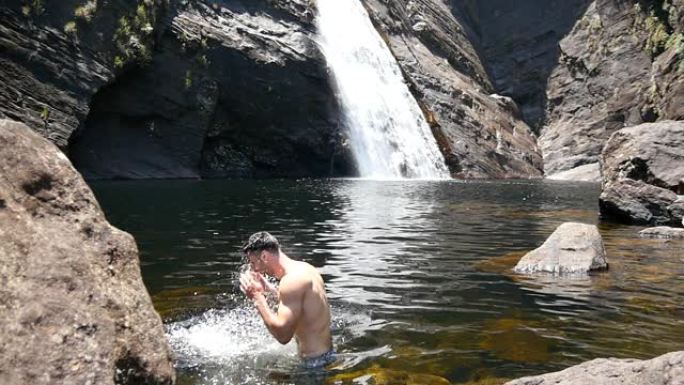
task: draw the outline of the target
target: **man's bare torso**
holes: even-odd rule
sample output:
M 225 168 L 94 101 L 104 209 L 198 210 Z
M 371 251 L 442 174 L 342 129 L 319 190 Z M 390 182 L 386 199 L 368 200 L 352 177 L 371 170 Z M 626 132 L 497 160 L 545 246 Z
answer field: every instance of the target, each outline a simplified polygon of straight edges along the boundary
M 308 263 L 298 261 L 295 265 L 281 280 L 281 291 L 284 285 L 290 285 L 296 288 L 297 292 L 301 299 L 301 313 L 295 331 L 295 337 L 297 341 L 300 356 L 306 358 L 319 356 L 331 350 L 332 344 L 330 325 L 331 319 L 330 310 L 326 295 L 324 282 L 316 269 Z

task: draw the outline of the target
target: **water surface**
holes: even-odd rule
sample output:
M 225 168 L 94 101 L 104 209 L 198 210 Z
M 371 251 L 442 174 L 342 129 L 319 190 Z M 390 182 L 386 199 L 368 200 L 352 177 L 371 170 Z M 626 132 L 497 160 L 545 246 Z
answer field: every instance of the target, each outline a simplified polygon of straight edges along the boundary
M 599 223 L 611 266 L 608 272 L 577 279 L 520 278 L 509 271 L 522 254 L 540 245 L 558 225 L 568 220 L 597 224 L 598 185 L 529 181 L 463 183 L 459 182 L 336 180 L 312 180 L 226 181 L 200 181 L 100 182 L 93 187 L 110 221 L 135 236 L 140 248 L 143 278 L 166 325 L 182 384 L 402 384 L 495 383 L 511 378 L 564 368 L 592 358 L 609 356 L 647 358 L 684 348 L 684 242 L 638 239 L 640 227 Z M 268 229 L 280 239 L 285 252 L 321 268 L 333 308 L 334 336 L 341 359 L 327 375 L 313 378 L 299 372 L 293 344 L 281 346 L 268 335 L 252 306 L 245 302 L 235 283 L 235 274 L 241 263 L 240 245 L 252 232 Z

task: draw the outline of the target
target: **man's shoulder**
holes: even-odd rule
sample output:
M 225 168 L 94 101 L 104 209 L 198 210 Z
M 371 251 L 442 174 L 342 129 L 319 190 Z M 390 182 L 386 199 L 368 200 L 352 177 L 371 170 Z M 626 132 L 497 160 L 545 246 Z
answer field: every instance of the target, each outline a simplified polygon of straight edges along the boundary
M 281 278 L 281 286 L 283 284 L 296 286 L 310 284 L 319 274 L 315 267 L 305 262 L 298 261 L 298 268 L 293 270 Z

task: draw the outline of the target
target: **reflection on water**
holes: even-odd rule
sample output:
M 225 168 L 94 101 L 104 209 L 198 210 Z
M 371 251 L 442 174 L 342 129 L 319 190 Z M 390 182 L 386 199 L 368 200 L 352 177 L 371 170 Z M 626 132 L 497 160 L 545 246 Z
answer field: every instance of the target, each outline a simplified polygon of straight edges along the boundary
M 336 321 L 334 336 L 341 358 L 326 376 L 314 379 L 314 383 L 342 384 L 377 383 L 501 383 L 506 379 L 558 369 L 600 356 L 646 358 L 683 348 L 684 242 L 637 238 L 640 227 L 603 224 L 599 226 L 609 258 L 610 271 L 578 279 L 515 276 L 510 271 L 521 255 L 541 244 L 564 221 L 597 222 L 598 185 L 549 182 L 377 182 L 362 180 L 296 181 L 170 181 L 99 183 L 94 188 L 111 222 L 135 235 L 140 247 L 144 279 L 167 326 L 168 335 L 177 357 L 180 383 L 263 384 L 307 383 L 298 373 L 294 347 L 281 346 L 271 339 L 251 305 L 245 305 L 233 278 L 241 262 L 239 246 L 253 231 L 270 230 L 280 239 L 286 252 L 319 267 L 325 279 Z

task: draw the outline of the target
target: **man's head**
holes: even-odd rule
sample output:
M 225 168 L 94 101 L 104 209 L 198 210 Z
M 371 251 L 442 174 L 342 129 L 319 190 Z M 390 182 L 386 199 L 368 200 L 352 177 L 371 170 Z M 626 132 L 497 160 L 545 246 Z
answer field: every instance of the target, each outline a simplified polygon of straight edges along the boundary
M 279 255 L 280 247 L 278 240 L 274 236 L 267 232 L 257 232 L 250 236 L 246 244 L 242 248 L 253 270 L 259 272 L 271 273 L 272 267 L 271 265 L 275 258 Z

